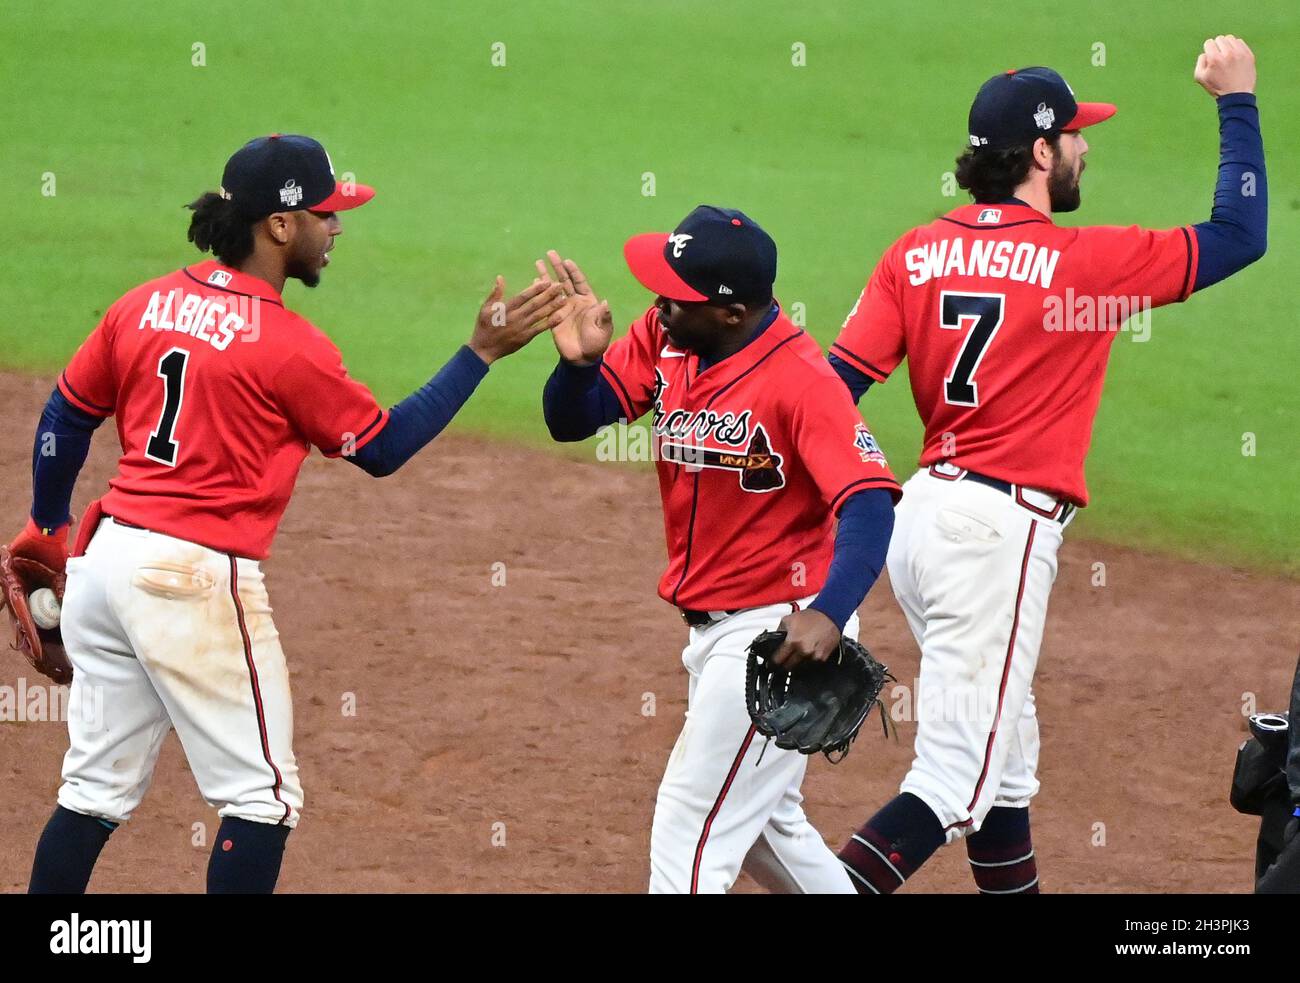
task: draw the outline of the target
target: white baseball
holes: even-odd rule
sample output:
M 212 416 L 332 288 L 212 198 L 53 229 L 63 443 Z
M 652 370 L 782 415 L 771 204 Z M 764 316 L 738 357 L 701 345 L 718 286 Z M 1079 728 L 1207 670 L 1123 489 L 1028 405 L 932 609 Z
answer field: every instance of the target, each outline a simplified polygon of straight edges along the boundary
M 53 590 L 46 588 L 39 588 L 28 597 L 29 607 L 34 622 L 40 629 L 52 629 L 59 626 L 61 609 L 59 602 Z

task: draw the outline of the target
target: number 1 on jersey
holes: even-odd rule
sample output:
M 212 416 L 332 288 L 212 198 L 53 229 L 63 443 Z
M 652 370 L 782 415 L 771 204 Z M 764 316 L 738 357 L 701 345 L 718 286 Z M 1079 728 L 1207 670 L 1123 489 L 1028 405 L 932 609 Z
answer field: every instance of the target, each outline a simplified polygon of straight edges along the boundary
M 944 382 L 944 398 L 949 405 L 979 406 L 978 388 L 974 375 L 1003 320 L 1005 294 L 974 294 L 942 290 L 940 299 L 941 311 L 941 329 L 958 330 L 969 324 L 970 329 Z
M 145 453 L 148 458 L 164 465 L 174 466 L 177 460 L 178 444 L 174 437 L 176 425 L 184 395 L 184 379 L 189 353 L 184 349 L 172 348 L 160 358 L 156 374 L 164 380 L 164 402 L 159 420 L 147 443 Z

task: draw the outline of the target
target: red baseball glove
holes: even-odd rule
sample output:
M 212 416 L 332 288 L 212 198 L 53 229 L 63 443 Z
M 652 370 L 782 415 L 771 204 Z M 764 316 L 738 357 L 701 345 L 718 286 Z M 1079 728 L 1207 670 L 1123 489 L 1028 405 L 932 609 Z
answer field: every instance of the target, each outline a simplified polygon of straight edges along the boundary
M 22 654 L 34 668 L 57 683 L 71 683 L 73 671 L 64 648 L 59 628 L 41 629 L 34 622 L 28 604 L 28 595 L 40 588 L 51 588 L 61 603 L 64 593 L 68 524 L 48 534 L 29 519 L 28 525 L 9 546 L 0 546 L 0 607 L 6 607 L 15 630 L 15 640 L 10 646 Z

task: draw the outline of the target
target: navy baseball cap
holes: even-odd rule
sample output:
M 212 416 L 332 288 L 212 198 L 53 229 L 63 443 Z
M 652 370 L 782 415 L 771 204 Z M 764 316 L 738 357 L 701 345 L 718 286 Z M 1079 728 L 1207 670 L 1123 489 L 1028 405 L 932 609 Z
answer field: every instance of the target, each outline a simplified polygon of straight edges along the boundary
M 323 146 L 312 138 L 299 135 L 274 134 L 252 140 L 233 155 L 225 165 L 220 195 L 235 204 L 239 211 L 253 219 L 279 212 L 309 209 L 322 212 L 340 211 L 357 207 L 373 198 L 374 189 L 366 185 L 336 183 L 331 160 Z
M 716 305 L 762 302 L 771 298 L 777 269 L 777 250 L 774 241 L 757 223 L 739 211 L 700 204 L 670 233 L 647 233 L 631 237 L 624 245 L 624 256 L 630 270 L 642 285 L 659 296 L 679 301 L 706 302 Z
M 1005 72 L 989 79 L 980 89 L 971 107 L 968 120 L 970 145 L 977 148 L 1005 149 L 1032 144 L 1037 138 L 1075 130 L 1104 121 L 1115 114 L 1116 106 L 1105 103 L 1077 103 L 1071 88 L 1059 74 L 1050 68 L 1035 66 Z

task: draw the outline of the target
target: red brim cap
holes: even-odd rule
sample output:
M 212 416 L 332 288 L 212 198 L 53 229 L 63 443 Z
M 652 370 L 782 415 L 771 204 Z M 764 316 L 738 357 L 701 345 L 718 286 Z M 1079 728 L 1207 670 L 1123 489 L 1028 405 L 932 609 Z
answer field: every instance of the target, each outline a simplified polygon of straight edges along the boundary
M 623 251 L 628 267 L 636 279 L 645 287 L 656 295 L 679 301 L 708 301 L 708 297 L 688 285 L 669 265 L 664 254 L 668 239 L 668 233 L 647 233 L 635 236 L 626 241 Z
M 346 184 L 340 182 L 336 184 L 334 192 L 322 201 L 309 207 L 311 211 L 324 212 L 335 212 L 359 207 L 372 199 L 375 193 L 374 188 L 369 186 L 352 183 Z
M 1116 113 L 1116 105 L 1104 103 L 1078 103 L 1075 117 L 1062 128 L 1066 131 L 1074 131 L 1107 120 Z

